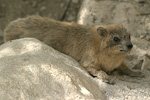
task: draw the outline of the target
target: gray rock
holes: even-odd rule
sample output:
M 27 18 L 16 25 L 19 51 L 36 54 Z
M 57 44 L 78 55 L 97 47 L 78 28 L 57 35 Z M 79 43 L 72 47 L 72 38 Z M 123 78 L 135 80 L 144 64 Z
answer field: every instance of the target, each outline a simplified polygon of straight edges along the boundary
M 125 77 L 117 76 L 116 83 L 115 85 L 109 85 L 105 83 L 98 79 L 94 79 L 81 67 L 79 65 L 75 60 L 57 51 L 35 39 L 28 38 L 24 39 L 21 39 L 8 42 L 0 46 L 0 100 L 41 100 L 39 99 L 46 100 L 150 100 L 150 90 L 149 86 L 150 78 L 150 73 L 144 70 L 143 70 L 146 77 L 141 79 L 137 78 Z
M 73 59 L 59 52 L 48 46 L 37 40 L 35 39 L 27 38 L 25 39 L 16 40 L 9 42 L 8 42 L 0 46 L 0 100 L 106 100 L 105 95 L 103 90 L 84 69 L 80 67 L 78 63 Z
M 147 36 L 145 35 L 140 35 L 140 38 L 143 39 Z
M 144 70 L 150 70 L 150 56 L 146 54 L 144 57 L 144 60 L 142 61 L 144 61 L 141 69 Z
M 71 15 L 67 18 L 67 21 L 71 21 L 75 20 L 75 16 Z
M 79 0 L 73 0 L 71 1 L 75 4 L 78 4 L 79 2 Z
M 147 41 L 150 41 L 150 35 L 147 35 L 146 38 Z
M 2 38 L 3 34 L 2 30 L 0 30 L 0 31 L 0 35 Z
M 46 8 L 45 6 L 44 6 L 43 5 L 40 9 L 41 12 L 47 9 Z
M 54 19 L 61 20 L 62 20 L 63 17 L 66 12 L 67 9 L 69 4 L 70 4 L 70 0 L 46 0 L 48 1 L 40 0 L 17 0 L 13 1 L 5 0 L 0 0 L 0 8 L 2 8 L 0 14 L 0 30 L 2 30 L 3 31 L 6 26 L 7 26 L 9 22 L 14 20 L 18 18 L 22 18 L 30 15 L 35 15 L 38 11 L 39 13 L 39 15 L 49 17 L 49 13 L 50 14 L 52 15 L 50 17 Z M 62 6 L 63 3 L 63 8 Z
M 81 24 L 87 25 L 104 24 L 123 24 L 128 30 L 132 35 L 137 36 L 141 36 L 139 35 L 144 34 L 148 32 L 149 32 L 150 28 L 149 29 L 150 18 L 148 15 L 150 14 L 150 10 L 146 10 L 146 9 L 150 9 L 150 4 L 148 0 L 144 0 L 147 2 L 143 4 L 145 5 L 143 6 L 142 7 L 139 3 L 139 2 L 132 0 L 91 0 L 84 0 L 80 10 L 80 12 L 78 16 L 78 23 Z

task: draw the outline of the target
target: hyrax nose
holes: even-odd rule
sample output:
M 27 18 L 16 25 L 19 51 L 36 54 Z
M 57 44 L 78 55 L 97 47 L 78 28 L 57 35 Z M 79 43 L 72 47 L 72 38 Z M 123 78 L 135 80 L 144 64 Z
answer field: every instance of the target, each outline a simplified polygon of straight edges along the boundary
M 127 48 L 130 49 L 132 49 L 133 46 L 132 43 L 128 43 L 130 44 L 127 44 Z

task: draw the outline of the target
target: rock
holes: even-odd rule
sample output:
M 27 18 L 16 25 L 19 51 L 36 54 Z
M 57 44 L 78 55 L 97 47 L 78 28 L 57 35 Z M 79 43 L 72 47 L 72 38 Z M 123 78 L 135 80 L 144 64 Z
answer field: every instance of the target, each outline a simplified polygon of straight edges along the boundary
M 132 68 L 134 69 L 138 69 L 138 70 L 142 68 L 143 60 L 139 60 L 141 61 L 137 61 L 138 63 Z
M 129 57 L 134 59 L 127 59 L 127 62 L 131 64 L 130 66 L 131 68 L 134 67 L 134 69 L 141 69 L 142 65 L 143 67 L 144 58 L 146 54 L 150 55 L 150 42 L 149 42 L 144 39 L 142 39 L 137 37 L 133 37 L 131 38 L 133 45 L 134 43 L 134 46 L 130 54 L 129 53 L 130 56 Z
M 61 3 L 60 6 L 61 8 L 64 7 L 64 3 Z
M 74 59 L 59 52 L 48 46 L 36 39 L 29 38 L 25 38 L 23 39 L 15 40 L 10 42 L 4 43 L 4 44 L 0 46 L 0 100 L 106 100 L 104 92 L 101 86 L 100 87 L 94 79 L 81 67 L 79 65 Z
M 44 6 L 43 5 L 40 9 L 41 12 L 47 9 L 46 8 L 45 6 Z
M 142 63 L 142 68 L 140 69 L 145 70 L 150 70 L 150 56 L 146 54 L 144 57 L 143 64 Z
M 0 30 L 2 30 L 3 31 L 8 24 L 10 22 L 18 18 L 22 18 L 31 15 L 29 16 L 34 15 L 37 13 L 35 12 L 39 12 L 39 15 L 47 17 L 49 17 L 49 13 L 50 14 L 52 15 L 50 17 L 57 20 L 62 20 L 62 17 L 63 19 L 65 13 L 66 13 L 69 3 L 70 5 L 70 0 L 45 0 L 47 1 L 43 0 L 17 0 L 13 1 L 5 0 L 0 0 Z M 63 8 L 62 6 L 63 3 Z
M 140 35 L 140 38 L 143 39 L 147 36 L 145 35 Z
M 150 21 L 150 17 L 148 15 L 150 14 L 150 10 L 146 10 L 146 9 L 150 9 L 150 4 L 148 0 L 144 0 L 147 2 L 143 5 L 145 6 L 141 6 L 137 1 L 133 0 L 91 0 L 84 0 L 79 13 L 78 16 L 78 22 L 79 24 L 90 25 L 100 24 L 104 25 L 109 24 L 123 24 L 128 30 L 131 34 L 135 36 L 139 36 L 146 33 L 150 31 L 149 25 Z
M 37 7 L 37 2 L 35 0 L 32 5 L 32 7 L 35 7 L 33 8 Z
M 4 4 L 0 5 L 4 8 L 7 6 Z
M 150 35 L 147 35 L 146 38 L 147 41 L 150 41 Z
M 135 0 L 140 3 L 145 3 L 146 0 Z
M 67 21 L 70 21 L 68 22 L 75 20 L 75 16 L 71 15 L 69 17 L 68 15 Z
M 0 45 L 4 42 L 3 39 L 3 33 L 1 29 L 0 31 Z
M 2 38 L 3 34 L 2 30 L 0 30 L 0 31 L 0 35 Z
M 79 3 L 79 0 L 72 0 L 72 3 L 77 4 Z

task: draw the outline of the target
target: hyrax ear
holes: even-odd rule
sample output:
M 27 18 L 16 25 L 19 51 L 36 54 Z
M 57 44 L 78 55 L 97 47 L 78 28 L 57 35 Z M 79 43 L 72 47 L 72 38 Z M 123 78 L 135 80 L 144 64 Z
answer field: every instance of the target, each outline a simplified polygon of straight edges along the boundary
M 101 36 L 105 37 L 107 35 L 107 31 L 106 28 L 102 27 L 98 27 L 97 29 L 97 33 Z

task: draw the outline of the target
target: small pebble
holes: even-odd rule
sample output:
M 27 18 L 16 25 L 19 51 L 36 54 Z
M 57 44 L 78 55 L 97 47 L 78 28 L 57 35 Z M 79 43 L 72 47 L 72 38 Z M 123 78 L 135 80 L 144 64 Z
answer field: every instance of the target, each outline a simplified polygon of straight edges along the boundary
M 140 38 L 143 39 L 147 36 L 144 35 L 140 35 Z
M 72 0 L 72 3 L 77 4 L 79 3 L 79 0 Z
M 146 38 L 147 41 L 150 41 L 150 35 L 147 35 Z
M 145 0 L 135 0 L 136 2 L 141 3 L 145 3 L 147 1 Z
M 35 0 L 32 5 L 32 7 L 36 7 L 37 6 L 37 2 Z
M 64 3 L 61 3 L 60 6 L 61 8 L 64 7 Z
M 4 4 L 2 4 L 3 9 L 5 7 L 7 6 Z
M 75 16 L 71 15 L 66 19 L 69 21 L 74 21 L 75 20 Z
M 29 2 L 28 1 L 24 1 L 25 4 L 29 4 Z
M 0 12 L 0 17 L 4 17 L 6 15 L 1 13 Z
M 47 8 L 44 6 L 40 8 L 40 11 L 43 11 Z
M 150 57 L 147 53 L 144 57 L 144 61 L 141 69 L 144 70 L 150 70 L 150 65 L 149 67 L 150 63 Z

